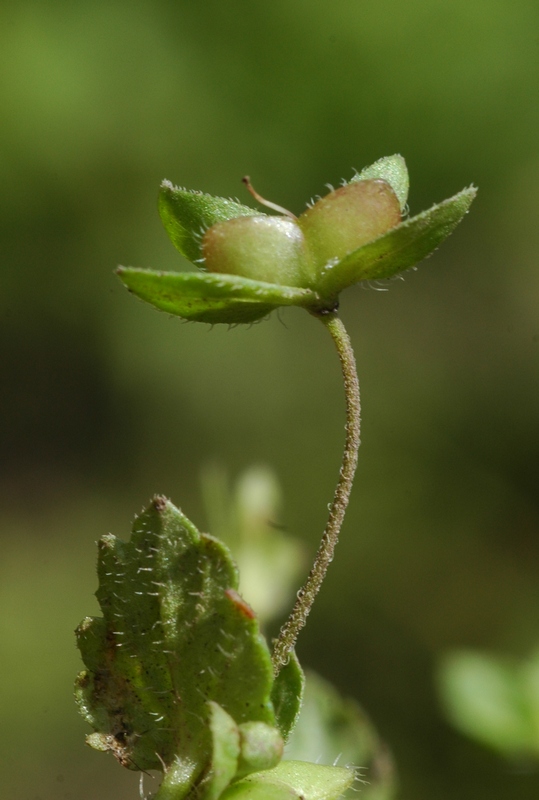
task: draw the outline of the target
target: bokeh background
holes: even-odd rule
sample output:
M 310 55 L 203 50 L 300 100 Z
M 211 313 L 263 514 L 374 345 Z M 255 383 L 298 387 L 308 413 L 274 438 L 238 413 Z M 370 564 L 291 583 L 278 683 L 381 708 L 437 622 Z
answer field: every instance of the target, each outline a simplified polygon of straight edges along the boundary
M 96 612 L 95 539 L 109 531 L 127 537 L 132 517 L 156 490 L 167 494 L 204 529 L 206 523 L 199 481 L 203 466 L 218 460 L 234 476 L 255 462 L 273 466 L 285 491 L 285 525 L 314 552 L 336 479 L 343 436 L 343 400 L 337 361 L 325 330 L 299 309 L 286 310 L 259 325 L 229 330 L 171 320 L 130 297 L 112 273 L 117 264 L 168 269 L 188 269 L 167 239 L 155 211 L 160 179 L 249 202 L 239 180 L 248 172 L 260 193 L 299 213 L 308 199 L 385 154 L 403 153 L 411 170 L 411 212 L 416 212 L 474 182 L 481 190 L 472 212 L 439 253 L 421 267 L 385 287 L 356 287 L 343 294 L 341 310 L 356 348 L 363 393 L 363 441 L 356 487 L 337 558 L 298 648 L 302 660 L 362 702 L 393 749 L 399 768 L 402 800 L 522 800 L 539 796 L 538 765 L 506 762 L 456 733 L 443 719 L 433 679 L 439 654 L 458 645 L 524 657 L 539 643 L 539 264 L 539 5 L 533 0 L 454 0 L 450 3 L 390 0 L 151 0 L 3 0 L 0 15 L 1 112 L 0 477 L 0 792 L 24 800 L 129 800 L 138 796 L 137 777 L 82 744 L 86 727 L 75 711 L 70 689 L 80 663 L 71 632 L 84 615 Z

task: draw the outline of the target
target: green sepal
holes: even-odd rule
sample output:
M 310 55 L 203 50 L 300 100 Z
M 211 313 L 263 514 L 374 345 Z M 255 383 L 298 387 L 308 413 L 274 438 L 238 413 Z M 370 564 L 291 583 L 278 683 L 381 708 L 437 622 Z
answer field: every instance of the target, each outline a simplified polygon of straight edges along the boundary
M 222 800 L 337 800 L 353 783 L 356 776 L 352 768 L 325 766 L 301 761 L 283 761 L 273 769 L 253 774 L 242 780 L 234 783 L 223 793 Z
M 196 795 L 199 800 L 218 800 L 231 781 L 240 779 L 251 773 L 275 767 L 280 761 L 283 751 L 283 741 L 277 729 L 262 722 L 248 722 L 238 726 L 219 704 L 209 701 L 209 725 L 212 741 L 212 751 L 211 762 L 201 781 L 196 784 Z M 175 761 L 165 773 L 158 792 L 153 796 L 155 800 L 175 800 L 184 796 L 183 768 L 180 761 Z
M 254 721 L 276 725 L 270 696 L 273 679 L 270 653 L 253 613 L 237 593 L 238 575 L 227 548 L 209 535 L 200 534 L 190 521 L 166 499 L 158 496 L 135 520 L 131 540 L 126 543 L 109 534 L 99 541 L 99 587 L 97 594 L 104 618 L 85 619 L 77 631 L 78 644 L 87 669 L 77 678 L 76 696 L 80 712 L 96 731 L 87 741 L 91 746 L 112 752 L 123 765 L 131 769 L 163 769 L 175 786 L 174 798 L 183 796 L 210 771 L 216 748 L 216 731 L 225 750 L 230 746 L 219 722 L 225 712 L 237 726 Z M 214 711 L 217 703 L 224 713 Z
M 391 186 L 399 201 L 401 211 L 404 211 L 407 201 L 409 189 L 409 175 L 405 160 L 399 153 L 391 156 L 381 158 L 371 165 L 365 168 L 351 179 L 350 183 L 363 180 L 372 179 L 380 179 L 385 181 Z
M 305 685 L 305 676 L 295 652 L 291 651 L 288 664 L 283 667 L 275 678 L 271 696 L 276 718 L 276 722 L 283 737 L 286 741 L 294 728 L 301 709 Z
M 218 704 L 211 701 L 208 704 L 209 715 L 208 724 L 211 735 L 211 743 L 212 749 L 210 766 L 202 779 L 197 785 L 196 789 L 199 800 L 217 800 L 235 776 L 240 752 L 240 736 L 238 727 L 230 715 Z M 152 796 L 154 800 L 177 800 L 185 795 L 185 767 L 180 760 L 175 760 L 168 766 L 158 791 Z
M 433 252 L 452 232 L 468 211 L 477 191 L 473 186 L 463 190 L 458 194 L 407 220 L 380 237 L 354 251 L 334 265 L 329 264 L 321 275 L 316 290 L 325 298 L 335 297 L 344 288 L 360 281 L 388 278 L 413 266 Z
M 253 216 L 260 212 L 232 200 L 174 186 L 166 180 L 161 183 L 158 204 L 159 213 L 166 231 L 177 250 L 192 263 L 202 258 L 201 241 L 207 229 L 216 223 L 244 216 Z
M 227 274 L 188 272 L 182 273 L 157 271 L 120 267 L 116 273 L 131 292 L 160 309 L 188 320 L 212 323 L 225 323 L 232 324 L 253 322 L 266 316 L 277 307 L 286 305 L 315 306 L 320 300 L 316 293 L 308 289 L 278 285 Z
M 231 716 L 217 703 L 210 701 L 210 726 L 213 748 L 210 772 L 197 787 L 197 796 L 206 800 L 217 800 L 232 780 L 237 772 L 238 759 L 240 754 L 240 736 L 238 727 Z

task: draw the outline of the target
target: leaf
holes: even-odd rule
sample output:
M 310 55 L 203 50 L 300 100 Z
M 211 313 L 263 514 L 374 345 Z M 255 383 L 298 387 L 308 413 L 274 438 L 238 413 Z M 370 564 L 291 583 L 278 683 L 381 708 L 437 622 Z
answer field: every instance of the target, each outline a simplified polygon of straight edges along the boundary
M 363 280 L 370 280 L 387 278 L 413 266 L 434 251 L 464 217 L 476 195 L 476 188 L 470 187 L 426 211 L 402 223 L 377 239 L 359 248 L 334 265 L 329 265 L 321 276 L 316 290 L 324 297 L 334 297 L 345 287 Z
M 295 761 L 283 761 L 273 769 L 253 774 L 229 787 L 222 796 L 222 800 L 336 800 L 351 786 L 355 779 L 355 770 L 342 767 L 322 766 L 318 764 Z
M 191 262 L 195 262 L 202 257 L 201 244 L 202 238 L 207 229 L 218 222 L 223 222 L 237 217 L 252 216 L 259 214 L 256 210 L 232 200 L 207 194 L 201 192 L 174 187 L 170 182 L 165 180 L 161 183 L 158 205 L 160 216 L 168 235 L 177 250 Z
M 190 521 L 165 498 L 158 497 L 135 519 L 131 540 L 126 543 L 109 534 L 99 541 L 99 586 L 97 594 L 104 618 L 86 618 L 77 629 L 78 644 L 87 670 L 79 675 L 76 685 L 76 696 L 81 714 L 98 731 L 87 740 L 95 748 L 112 752 L 123 765 L 131 769 L 164 769 L 169 790 L 174 783 L 175 793 L 169 796 L 180 798 L 214 766 L 227 775 L 235 736 L 229 717 L 237 727 L 252 721 L 274 726 L 275 718 L 270 697 L 273 678 L 270 654 L 253 613 L 237 593 L 237 572 L 226 547 L 209 535 L 200 534 Z
M 407 201 L 409 189 L 409 176 L 405 160 L 399 153 L 391 156 L 381 158 L 373 164 L 365 168 L 351 179 L 350 183 L 371 179 L 380 179 L 386 181 L 390 185 L 397 196 L 400 205 L 401 211 L 404 211 Z
M 309 670 L 306 676 L 305 694 L 299 719 L 286 745 L 286 758 L 308 761 L 318 760 L 321 764 L 333 764 L 338 760 L 343 764 L 353 764 L 360 769 L 360 777 L 366 781 L 360 796 L 366 800 L 393 800 L 396 792 L 395 772 L 391 755 L 368 718 L 358 704 L 352 700 L 342 698 L 333 686 Z M 349 791 L 351 799 L 353 789 Z
M 186 319 L 211 323 L 249 323 L 265 317 L 276 308 L 283 305 L 311 306 L 319 302 L 318 294 L 308 289 L 284 286 L 244 278 L 239 276 L 191 272 L 182 273 L 157 271 L 120 267 L 116 273 L 130 291 L 159 309 Z
M 254 609 L 262 627 L 289 607 L 294 594 L 294 587 L 304 567 L 304 550 L 300 542 L 289 533 L 281 531 L 278 524 L 281 517 L 281 489 L 273 472 L 268 467 L 256 466 L 248 469 L 238 479 L 232 492 L 229 486 L 226 473 L 215 464 L 204 470 L 202 477 L 202 488 L 209 529 L 226 543 L 232 551 L 240 573 L 240 585 L 241 593 Z
M 520 673 L 527 704 L 532 722 L 533 728 L 533 742 L 536 755 L 539 756 L 539 649 L 533 653 L 531 657 L 522 664 L 520 669 Z
M 520 668 L 504 660 L 470 651 L 461 651 L 448 654 L 441 663 L 438 678 L 438 684 L 447 716 L 459 730 L 506 755 L 538 753 L 537 725 L 526 684 L 522 681 Z
M 286 742 L 297 721 L 301 708 L 305 685 L 305 676 L 296 655 L 292 650 L 288 662 L 280 671 L 275 679 L 272 691 L 272 701 L 275 711 L 277 726 Z

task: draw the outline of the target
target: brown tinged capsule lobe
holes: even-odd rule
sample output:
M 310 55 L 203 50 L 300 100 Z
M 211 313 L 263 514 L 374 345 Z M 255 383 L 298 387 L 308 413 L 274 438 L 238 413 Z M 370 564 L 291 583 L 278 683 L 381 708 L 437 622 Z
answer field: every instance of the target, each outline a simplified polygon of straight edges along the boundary
M 353 251 L 374 240 L 401 222 L 400 204 L 397 195 L 385 180 L 369 179 L 353 182 L 329 193 L 297 218 L 291 212 L 261 197 L 251 186 L 249 178 L 245 176 L 244 181 L 254 199 L 285 216 L 261 215 L 238 217 L 212 226 L 207 230 L 202 242 L 202 251 L 205 267 L 210 272 L 238 275 L 260 281 L 298 287 L 314 288 L 321 272 Z
M 310 256 L 318 268 L 324 267 L 329 261 L 341 259 L 351 252 L 377 238 L 401 222 L 401 212 L 398 198 L 389 184 L 382 180 L 361 180 L 346 185 L 324 196 L 298 218 L 298 224 L 305 236 Z

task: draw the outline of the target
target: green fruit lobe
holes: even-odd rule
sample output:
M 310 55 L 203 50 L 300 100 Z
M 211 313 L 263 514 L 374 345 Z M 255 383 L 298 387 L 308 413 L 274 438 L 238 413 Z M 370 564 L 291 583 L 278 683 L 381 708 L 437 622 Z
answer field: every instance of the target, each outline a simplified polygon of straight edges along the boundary
M 238 275 L 255 280 L 297 287 L 305 287 L 310 285 L 310 267 L 303 234 L 297 223 L 291 219 L 284 217 L 260 215 L 251 217 L 240 217 L 216 224 L 209 228 L 203 239 L 202 246 L 205 268 L 210 272 Z

